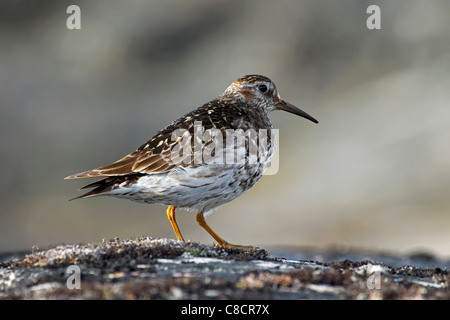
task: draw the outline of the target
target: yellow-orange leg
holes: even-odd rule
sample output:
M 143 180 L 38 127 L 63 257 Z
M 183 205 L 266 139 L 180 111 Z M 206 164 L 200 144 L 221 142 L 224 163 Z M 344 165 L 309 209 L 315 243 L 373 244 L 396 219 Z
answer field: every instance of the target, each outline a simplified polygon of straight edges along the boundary
M 184 242 L 184 239 L 177 224 L 175 216 L 175 207 L 173 206 L 169 206 L 167 210 L 167 215 L 170 222 L 176 235 L 177 239 Z
M 207 231 L 216 241 L 218 246 L 229 249 L 232 248 L 237 248 L 247 250 L 255 249 L 251 246 L 247 246 L 230 244 L 213 231 L 205 221 L 203 212 L 198 212 L 196 216 L 196 219 L 199 225 Z

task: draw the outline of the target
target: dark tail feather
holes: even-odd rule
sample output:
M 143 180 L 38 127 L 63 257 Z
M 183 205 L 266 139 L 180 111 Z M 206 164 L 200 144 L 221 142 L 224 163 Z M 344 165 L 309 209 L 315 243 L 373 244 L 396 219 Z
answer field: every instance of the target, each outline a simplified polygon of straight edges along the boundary
M 98 186 L 103 186 L 108 178 L 104 178 L 106 179 L 99 180 L 84 186 L 78 189 L 81 190 L 86 189 L 100 187 Z
M 110 191 L 116 182 L 116 179 L 108 177 L 108 178 L 103 179 L 92 183 L 80 188 L 80 190 L 82 189 L 95 188 L 86 193 L 76 197 L 69 200 L 70 201 L 83 198 L 91 197 L 95 196 L 100 195 L 108 191 Z
M 101 180 L 96 181 L 85 186 L 79 189 L 81 190 L 84 189 L 95 188 L 86 193 L 71 199 L 68 201 L 84 198 L 96 196 L 104 194 L 112 190 L 117 186 L 126 181 L 130 183 L 134 182 L 144 174 L 133 174 L 135 175 L 121 176 L 114 176 L 105 178 Z

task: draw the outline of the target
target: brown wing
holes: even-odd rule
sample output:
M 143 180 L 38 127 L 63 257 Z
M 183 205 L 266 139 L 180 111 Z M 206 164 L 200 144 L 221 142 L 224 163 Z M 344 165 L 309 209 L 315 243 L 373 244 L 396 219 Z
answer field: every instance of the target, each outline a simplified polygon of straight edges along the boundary
M 121 159 L 109 165 L 72 175 L 65 178 L 66 179 L 86 178 L 95 177 L 99 177 L 120 176 L 138 173 L 158 173 L 167 171 L 179 165 L 179 163 L 172 160 L 171 153 L 173 148 L 177 141 L 171 142 L 171 135 L 165 132 L 161 132 L 145 144 L 135 151 L 127 155 Z
M 219 99 L 215 99 L 180 118 L 161 131 L 150 140 L 135 151 L 127 155 L 121 159 L 109 165 L 72 175 L 65 178 L 66 179 L 121 176 L 133 174 L 148 174 L 165 172 L 177 167 L 194 166 L 194 157 L 189 155 L 190 158 L 178 156 L 174 159 L 172 152 L 182 143 L 186 142 L 181 135 L 181 132 L 177 132 L 177 139 L 173 142 L 173 134 L 175 130 L 180 129 L 191 135 L 191 149 L 194 144 L 194 127 L 195 121 L 200 121 L 204 130 L 215 128 L 222 130 L 224 134 L 226 128 L 234 128 L 236 119 L 240 119 L 244 116 L 240 108 L 228 105 L 224 105 Z
M 187 159 L 180 157 L 172 158 L 172 152 L 176 146 L 180 144 L 183 140 L 182 132 L 188 133 L 193 137 L 194 127 L 194 122 L 198 115 L 198 109 L 180 118 L 161 131 L 150 140 L 133 152 L 127 155 L 121 159 L 109 165 L 72 175 L 65 178 L 66 179 L 119 176 L 140 173 L 148 174 L 168 171 L 178 166 L 187 166 L 192 165 L 192 159 Z M 203 126 L 212 127 L 212 123 L 203 122 Z M 173 140 L 173 133 L 178 133 L 177 139 Z M 191 144 L 195 143 L 192 138 Z M 177 128 L 181 131 L 176 132 Z M 188 117 L 190 121 L 186 121 Z

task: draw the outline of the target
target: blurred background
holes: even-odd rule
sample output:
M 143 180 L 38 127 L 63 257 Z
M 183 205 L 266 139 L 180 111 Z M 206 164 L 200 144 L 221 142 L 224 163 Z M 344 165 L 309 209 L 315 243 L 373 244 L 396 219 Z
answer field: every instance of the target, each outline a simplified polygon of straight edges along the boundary
M 269 76 L 277 85 L 281 96 L 317 118 L 319 125 L 283 112 L 272 113 L 273 125 L 280 130 L 280 166 L 277 175 L 266 176 L 249 192 L 215 212 L 207 221 L 216 232 L 232 243 L 272 247 L 358 248 L 406 253 L 423 251 L 443 257 L 450 257 L 450 1 L 394 1 L 326 0 L 282 1 L 139 1 L 45 1 L 3 0 L 0 4 L 0 154 L 1 164 L 0 195 L 0 251 L 29 250 L 34 246 L 42 248 L 65 243 L 100 242 L 104 239 L 147 236 L 175 238 L 163 207 L 104 197 L 67 201 L 80 194 L 77 189 L 93 180 L 62 180 L 68 175 L 110 163 L 133 151 L 171 121 L 217 96 L 237 77 L 254 73 Z M 194 213 L 178 211 L 177 218 L 185 239 L 211 244 L 214 240 L 196 224 Z M 381 7 L 381 30 L 368 30 L 366 7 L 375 3 Z M 73 3 L 81 8 L 81 30 L 68 30 L 66 8 Z

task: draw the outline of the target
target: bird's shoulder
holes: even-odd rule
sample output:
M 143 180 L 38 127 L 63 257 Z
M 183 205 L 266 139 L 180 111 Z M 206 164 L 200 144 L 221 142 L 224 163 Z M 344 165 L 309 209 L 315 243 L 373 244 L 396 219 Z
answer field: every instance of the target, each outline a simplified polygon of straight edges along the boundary
M 251 116 L 244 105 L 238 101 L 231 101 L 218 98 L 208 102 L 194 110 L 184 115 L 171 123 L 166 127 L 157 132 L 153 137 L 138 148 L 137 151 L 149 150 L 153 150 L 153 153 L 160 153 L 165 147 L 169 147 L 171 141 L 176 140 L 175 137 L 183 132 L 187 132 L 192 135 L 198 126 L 201 126 L 202 130 L 214 129 L 218 129 L 224 132 L 228 129 L 236 130 L 241 129 L 245 130 L 253 126 L 248 124 L 252 122 Z

